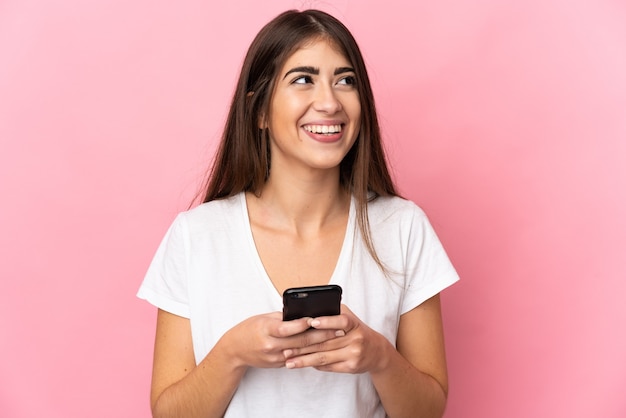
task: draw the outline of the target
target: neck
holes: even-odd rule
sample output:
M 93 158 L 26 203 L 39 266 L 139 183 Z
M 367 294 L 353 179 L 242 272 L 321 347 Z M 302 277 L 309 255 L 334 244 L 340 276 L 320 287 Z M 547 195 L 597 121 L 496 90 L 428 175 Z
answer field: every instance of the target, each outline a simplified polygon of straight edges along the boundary
M 300 179 L 295 177 L 281 176 L 269 177 L 259 196 L 248 195 L 248 201 L 256 206 L 265 221 L 279 228 L 294 229 L 298 231 L 320 231 L 325 225 L 334 223 L 339 219 L 343 220 L 348 215 L 350 204 L 350 194 L 339 185 L 338 171 L 325 173 L 321 178 L 311 179 Z

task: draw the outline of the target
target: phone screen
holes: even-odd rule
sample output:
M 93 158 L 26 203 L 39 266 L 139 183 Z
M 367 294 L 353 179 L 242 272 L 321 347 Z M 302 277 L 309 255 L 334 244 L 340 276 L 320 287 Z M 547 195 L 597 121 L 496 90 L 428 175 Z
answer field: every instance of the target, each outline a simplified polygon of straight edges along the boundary
M 339 315 L 340 311 L 342 288 L 337 285 L 325 285 L 321 286 L 301 287 L 287 289 L 283 294 L 283 321 L 291 320 L 303 317 L 313 317 Z

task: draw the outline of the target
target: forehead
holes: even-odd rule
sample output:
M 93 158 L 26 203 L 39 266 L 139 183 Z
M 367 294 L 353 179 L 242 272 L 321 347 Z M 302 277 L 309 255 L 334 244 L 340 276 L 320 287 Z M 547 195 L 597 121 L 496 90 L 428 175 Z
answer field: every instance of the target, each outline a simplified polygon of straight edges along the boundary
M 292 53 L 288 55 L 282 67 L 284 68 L 292 65 L 300 61 L 309 60 L 323 61 L 317 64 L 323 64 L 326 60 L 331 59 L 335 61 L 341 61 L 341 65 L 351 64 L 349 60 L 344 53 L 342 49 L 336 41 L 323 37 L 318 38 L 314 38 L 306 41 L 294 49 Z M 306 64 L 314 64 L 310 62 Z

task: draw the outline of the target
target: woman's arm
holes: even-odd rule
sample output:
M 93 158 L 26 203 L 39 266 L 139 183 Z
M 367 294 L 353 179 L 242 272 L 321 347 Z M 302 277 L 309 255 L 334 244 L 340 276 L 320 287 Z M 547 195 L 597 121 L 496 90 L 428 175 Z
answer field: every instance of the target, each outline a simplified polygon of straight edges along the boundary
M 439 295 L 436 295 L 412 310 L 401 316 L 397 340 L 397 349 L 382 335 L 368 327 L 344 306 L 341 316 L 317 318 L 310 323 L 313 327 L 321 329 L 343 329 L 347 334 L 343 337 L 298 349 L 287 350 L 284 355 L 288 358 L 286 367 L 312 367 L 326 371 L 350 373 L 362 373 L 369 372 L 387 414 L 390 418 L 409 417 L 415 418 L 424 417 L 433 418 L 442 416 L 446 404 L 448 383 Z
M 222 416 L 246 369 L 228 358 L 225 344 L 217 344 L 196 368 L 189 320 L 158 309 L 151 393 L 151 404 L 153 417 L 171 417 Z
M 319 343 L 336 337 L 334 330 L 314 330 L 303 332 L 310 328 L 306 318 L 283 322 L 281 312 L 265 314 L 252 317 L 240 323 L 226 332 L 201 362 L 196 367 L 189 320 L 159 309 L 158 311 L 151 393 L 152 413 L 154 417 L 220 417 L 224 415 L 232 397 L 248 367 L 273 368 L 283 367 L 285 363 L 284 350 L 291 347 L 303 347 L 313 343 Z
M 448 390 L 448 383 L 439 295 L 436 295 L 412 310 L 401 316 L 397 340 L 397 351 L 390 343 L 386 348 L 378 368 L 369 372 L 389 417 L 442 417 L 445 408 Z

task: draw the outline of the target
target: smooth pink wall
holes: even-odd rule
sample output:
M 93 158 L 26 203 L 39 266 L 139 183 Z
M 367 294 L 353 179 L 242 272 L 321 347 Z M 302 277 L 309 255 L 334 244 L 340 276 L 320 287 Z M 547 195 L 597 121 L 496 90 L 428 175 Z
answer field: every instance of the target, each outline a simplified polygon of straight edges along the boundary
M 0 417 L 148 417 L 148 395 L 155 310 L 134 295 L 154 251 L 175 213 L 187 207 L 217 140 L 240 62 L 252 37 L 264 23 L 283 9 L 312 5 L 337 15 L 354 31 L 369 64 L 390 157 L 402 192 L 427 210 L 463 280 L 443 294 L 451 386 L 447 418 L 626 417 L 626 303 L 626 164 L 626 7 L 622 1 L 599 0 L 461 1 L 293 1 L 171 2 L 103 0 L 46 2 L 30 0 L 5 0 L 0 3 L 0 273 Z

